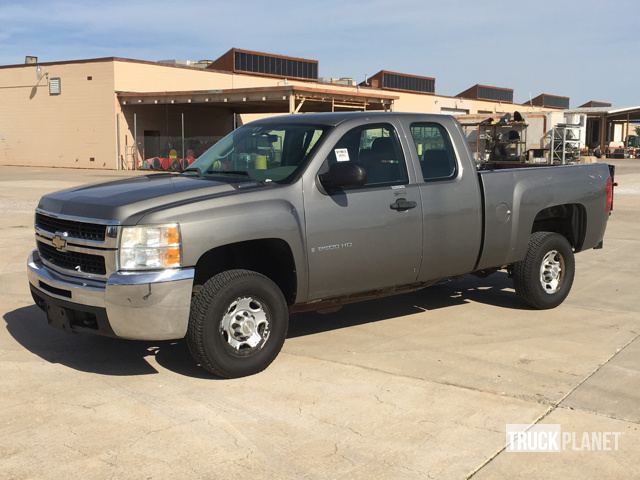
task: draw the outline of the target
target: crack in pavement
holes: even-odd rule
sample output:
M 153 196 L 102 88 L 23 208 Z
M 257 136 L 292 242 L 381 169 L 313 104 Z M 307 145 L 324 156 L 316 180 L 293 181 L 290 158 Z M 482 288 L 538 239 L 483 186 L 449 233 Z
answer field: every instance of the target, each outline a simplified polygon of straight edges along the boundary
M 620 417 L 602 412 L 597 411 L 580 407 L 569 406 L 559 405 L 557 408 L 570 411 L 576 411 L 585 413 L 618 421 L 631 424 L 640 425 L 640 421 L 637 420 Z
M 515 395 L 504 392 L 500 392 L 491 390 L 487 390 L 475 387 L 441 380 L 437 380 L 410 375 L 399 373 L 364 365 L 344 362 L 333 359 L 328 359 L 306 354 L 293 353 L 282 351 L 281 354 L 321 361 L 343 366 L 356 368 L 398 377 L 411 380 L 416 380 L 436 385 L 451 387 L 473 392 L 480 393 L 516 400 L 535 403 L 541 405 L 553 405 L 553 401 L 544 398 L 540 399 L 529 395 Z
M 525 431 L 530 430 L 534 425 L 538 424 L 554 411 L 559 408 L 565 408 L 560 406 L 567 398 L 594 375 L 603 367 L 606 365 L 640 337 L 640 334 L 637 334 L 627 342 L 623 346 L 619 348 L 603 362 L 601 363 L 557 401 L 553 402 L 553 404 L 530 424 Z M 479 466 L 467 475 L 466 480 L 468 480 L 472 478 L 505 451 L 509 444 L 506 444 L 488 458 Z M 619 421 L 627 421 L 625 420 L 615 419 Z

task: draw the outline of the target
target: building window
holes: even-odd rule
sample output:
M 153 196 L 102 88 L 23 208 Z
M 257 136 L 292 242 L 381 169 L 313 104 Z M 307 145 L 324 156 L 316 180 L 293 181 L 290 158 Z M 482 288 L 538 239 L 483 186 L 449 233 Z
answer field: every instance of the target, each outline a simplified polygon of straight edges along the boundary
M 569 98 L 556 96 L 552 95 L 543 95 L 543 106 L 558 108 L 569 109 Z
M 235 52 L 234 61 L 234 70 L 241 72 L 251 72 L 286 77 L 312 79 L 317 79 L 317 64 L 311 61 L 295 60 L 260 54 L 255 54 L 240 52 Z
M 478 99 L 492 100 L 511 103 L 513 102 L 513 91 L 505 89 L 501 89 L 483 86 L 478 86 Z
M 455 116 L 458 115 L 465 115 L 469 114 L 469 110 L 467 109 L 452 108 L 446 107 L 441 107 L 441 113 Z
M 383 73 L 382 84 L 383 88 L 430 93 L 434 93 L 435 89 L 435 79 L 401 75 L 389 73 Z
M 59 77 L 53 77 L 49 79 L 49 94 L 52 95 L 60 95 L 61 93 L 61 78 Z

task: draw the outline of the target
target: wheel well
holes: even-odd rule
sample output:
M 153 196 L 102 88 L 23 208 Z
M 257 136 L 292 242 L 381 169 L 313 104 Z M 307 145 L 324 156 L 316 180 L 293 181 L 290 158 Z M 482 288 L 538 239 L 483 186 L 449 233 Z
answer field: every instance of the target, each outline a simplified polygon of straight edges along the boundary
M 542 231 L 554 232 L 563 235 L 569 242 L 576 252 L 581 250 L 585 238 L 587 217 L 585 207 L 579 204 L 564 204 L 546 208 L 537 214 L 533 223 L 531 233 Z
M 282 291 L 288 303 L 294 304 L 297 290 L 297 281 L 294 258 L 289 246 L 284 240 L 271 238 L 234 243 L 214 248 L 204 253 L 197 262 L 194 281 L 194 285 L 202 285 L 210 278 L 217 274 L 230 269 L 245 269 L 255 271 L 266 276 L 275 282 Z

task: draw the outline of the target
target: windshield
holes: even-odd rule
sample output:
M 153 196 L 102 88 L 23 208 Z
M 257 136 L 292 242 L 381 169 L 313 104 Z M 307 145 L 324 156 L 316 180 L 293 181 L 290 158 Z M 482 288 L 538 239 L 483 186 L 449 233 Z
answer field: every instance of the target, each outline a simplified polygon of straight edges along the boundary
M 205 176 L 216 176 L 233 178 L 239 180 L 247 179 L 263 182 L 274 182 L 287 183 L 304 165 L 326 130 L 326 126 L 291 124 L 249 125 L 237 129 L 222 139 L 202 154 L 185 172 Z

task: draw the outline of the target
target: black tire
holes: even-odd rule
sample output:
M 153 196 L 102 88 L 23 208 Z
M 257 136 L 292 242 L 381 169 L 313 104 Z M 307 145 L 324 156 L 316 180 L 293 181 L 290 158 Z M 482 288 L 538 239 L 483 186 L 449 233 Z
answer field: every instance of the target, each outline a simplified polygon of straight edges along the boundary
M 255 374 L 265 369 L 273 361 L 280 351 L 285 340 L 288 328 L 288 306 L 280 289 L 272 280 L 256 272 L 238 269 L 222 272 L 209 279 L 193 296 L 186 340 L 191 354 L 197 363 L 210 373 L 225 378 L 235 378 Z M 262 345 L 258 347 L 237 350 L 228 343 L 228 334 L 222 327 L 222 318 L 230 312 L 230 308 L 239 298 L 248 298 L 255 299 L 267 318 L 268 323 L 260 333 Z
M 575 270 L 575 261 L 572 247 L 564 236 L 550 232 L 534 232 L 530 238 L 527 254 L 523 260 L 513 265 L 513 279 L 516 293 L 532 307 L 538 309 L 547 309 L 554 308 L 562 303 L 570 292 L 574 278 Z M 555 289 L 548 283 L 543 284 L 541 277 L 541 269 L 544 258 L 554 250 L 559 254 L 553 257 L 560 265 L 560 276 L 557 287 Z

